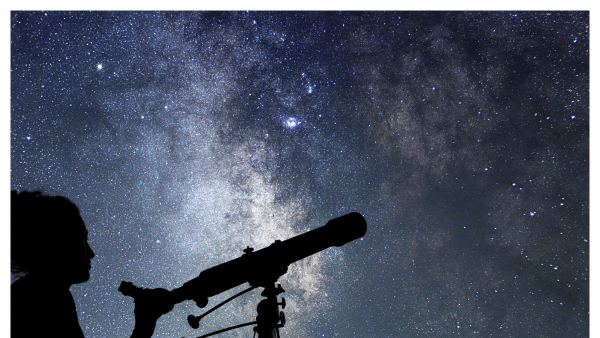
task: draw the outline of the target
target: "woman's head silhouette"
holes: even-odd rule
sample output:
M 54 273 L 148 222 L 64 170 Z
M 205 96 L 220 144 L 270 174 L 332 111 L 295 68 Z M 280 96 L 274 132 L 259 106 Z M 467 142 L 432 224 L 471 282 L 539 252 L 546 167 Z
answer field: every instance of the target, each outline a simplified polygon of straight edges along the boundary
M 25 192 L 17 193 L 14 189 L 11 193 L 11 270 L 15 273 L 27 273 L 33 275 L 38 275 L 70 285 L 85 282 L 89 279 L 89 273 L 94 253 L 87 242 L 87 230 L 76 205 L 66 198 L 59 196 L 47 196 L 37 192 Z

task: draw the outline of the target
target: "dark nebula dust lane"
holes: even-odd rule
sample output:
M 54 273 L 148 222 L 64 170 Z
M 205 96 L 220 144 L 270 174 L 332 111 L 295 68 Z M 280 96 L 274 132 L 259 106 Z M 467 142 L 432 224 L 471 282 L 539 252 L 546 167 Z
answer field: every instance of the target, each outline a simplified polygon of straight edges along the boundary
M 293 265 L 280 281 L 285 290 L 287 324 L 281 331 L 282 337 L 588 337 L 589 326 L 589 12 L 252 12 L 12 12 L 11 22 L 11 188 L 66 196 L 80 207 L 94 253 L 90 282 L 72 287 L 82 329 L 87 337 L 129 337 L 133 328 L 133 301 L 116 291 L 122 279 L 143 287 L 174 289 L 206 269 L 240 256 L 248 245 L 258 249 L 326 224 L 328 220 L 356 210 L 364 215 L 370 228 L 363 238 L 339 248 L 329 249 Z M 199 331 L 188 327 L 186 316 L 203 312 L 192 302 L 183 302 L 159 320 L 154 337 L 194 337 L 232 325 L 255 320 L 259 291 L 248 293 L 202 320 Z M 231 337 L 251 337 L 251 327 L 229 332 Z M 241 290 L 211 298 L 209 307 Z

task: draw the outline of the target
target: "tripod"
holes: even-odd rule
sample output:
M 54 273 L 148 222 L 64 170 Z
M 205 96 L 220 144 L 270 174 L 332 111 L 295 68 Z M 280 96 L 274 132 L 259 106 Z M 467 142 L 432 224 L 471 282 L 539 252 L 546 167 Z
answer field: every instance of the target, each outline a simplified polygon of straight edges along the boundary
M 279 328 L 284 327 L 286 322 L 284 313 L 277 308 L 280 306 L 284 309 L 286 305 L 285 298 L 279 303 L 276 296 L 285 291 L 279 283 L 276 288 L 274 281 L 265 287 L 260 296 L 267 297 L 261 300 L 257 306 L 257 314 L 256 321 L 246 323 L 233 326 L 212 332 L 208 334 L 197 337 L 198 338 L 204 338 L 235 329 L 256 324 L 254 328 L 254 337 L 261 338 L 280 338 L 279 332 Z M 221 306 L 234 299 L 256 288 L 255 285 L 235 295 L 220 303 L 200 316 L 188 315 L 188 322 L 192 328 L 198 329 L 200 319 L 207 315 Z

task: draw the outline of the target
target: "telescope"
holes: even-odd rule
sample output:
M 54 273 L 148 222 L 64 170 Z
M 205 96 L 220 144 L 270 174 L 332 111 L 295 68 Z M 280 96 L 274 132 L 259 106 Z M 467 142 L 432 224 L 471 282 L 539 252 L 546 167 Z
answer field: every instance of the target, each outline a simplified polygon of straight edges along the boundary
M 147 290 L 140 288 L 129 282 L 122 281 L 119 289 L 124 295 L 133 297 L 136 302 L 136 311 L 138 310 L 138 299 L 141 306 L 156 306 L 151 330 L 142 327 L 142 323 L 138 323 L 138 312 L 132 338 L 151 338 L 157 318 L 170 311 L 174 304 L 193 299 L 200 308 L 206 307 L 209 298 L 245 283 L 249 283 L 250 287 L 219 304 L 201 316 L 188 316 L 188 323 L 194 328 L 198 328 L 200 319 L 227 302 L 257 287 L 263 287 L 262 296 L 267 297 L 258 303 L 256 321 L 235 326 L 198 337 L 202 338 L 248 325 L 256 325 L 254 331 L 258 338 L 279 338 L 279 329 L 285 325 L 285 317 L 278 307 L 285 308 L 285 298 L 279 303 L 276 296 L 284 291 L 280 284 L 276 286 L 277 280 L 286 273 L 289 265 L 300 260 L 333 246 L 340 247 L 365 235 L 367 227 L 364 217 L 356 211 L 331 220 L 326 225 L 283 241 L 277 240 L 268 247 L 255 251 L 250 247 L 245 248 L 241 257 L 229 261 L 202 271 L 197 277 L 185 283 L 179 288 L 169 291 L 161 289 L 162 293 L 153 293 L 158 296 L 147 300 L 144 294 L 151 295 Z

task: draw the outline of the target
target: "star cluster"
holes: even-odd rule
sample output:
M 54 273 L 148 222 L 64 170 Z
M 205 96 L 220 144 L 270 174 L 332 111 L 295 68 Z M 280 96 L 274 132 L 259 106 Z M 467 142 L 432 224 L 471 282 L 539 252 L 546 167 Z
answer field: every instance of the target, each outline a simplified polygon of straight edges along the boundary
M 133 328 L 133 301 L 116 291 L 122 279 L 143 287 L 175 289 L 208 268 L 240 256 L 247 246 L 259 249 L 323 225 L 330 219 L 358 210 L 370 225 L 366 236 L 341 248 L 331 248 L 293 265 L 280 281 L 285 290 L 287 323 L 281 337 L 402 337 L 495 336 L 588 337 L 589 317 L 589 13 L 583 12 L 40 12 L 11 12 L 11 188 L 18 190 L 35 190 L 68 197 L 80 207 L 89 232 L 89 243 L 96 253 L 89 282 L 72 287 L 81 327 L 87 337 L 129 336 Z M 183 302 L 159 320 L 154 337 L 195 337 L 221 328 L 254 320 L 259 294 L 255 290 L 203 319 L 199 331 L 188 327 L 186 316 L 203 312 L 192 302 Z M 242 287 L 210 299 L 209 307 L 239 291 Z M 233 337 L 251 336 L 250 327 L 230 332 Z

